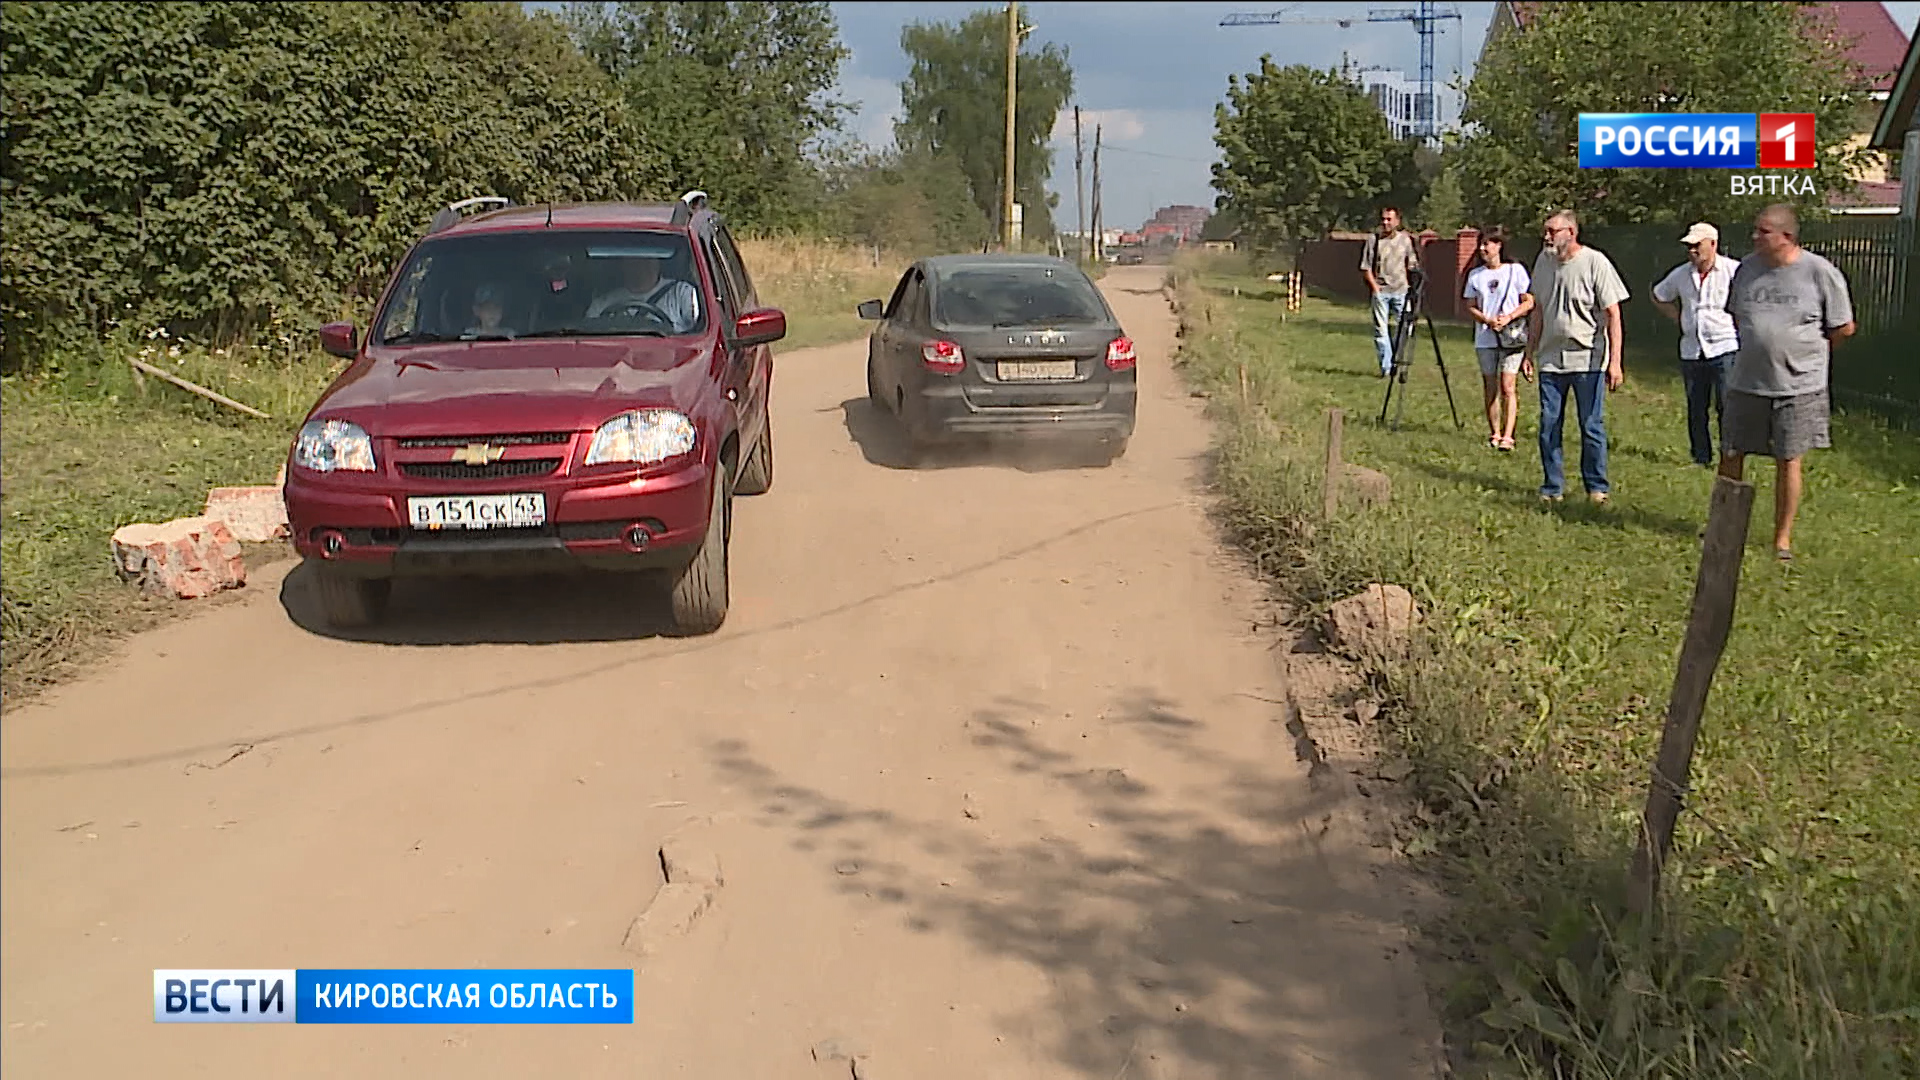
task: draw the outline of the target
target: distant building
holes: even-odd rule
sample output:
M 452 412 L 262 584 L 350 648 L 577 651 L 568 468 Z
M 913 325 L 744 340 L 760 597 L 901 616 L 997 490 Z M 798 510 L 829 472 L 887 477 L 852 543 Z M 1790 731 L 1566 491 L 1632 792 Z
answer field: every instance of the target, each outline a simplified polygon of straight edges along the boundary
M 1198 241 L 1211 215 L 1211 211 L 1203 207 L 1182 204 L 1163 207 L 1156 211 L 1153 217 L 1142 226 L 1141 233 L 1146 243 L 1164 243 L 1178 246 Z
M 1389 128 L 1396 139 L 1416 138 L 1422 130 L 1422 121 L 1427 109 L 1426 100 L 1417 78 L 1411 79 L 1397 69 L 1371 68 L 1360 72 L 1361 85 L 1374 105 L 1388 121 Z M 1436 133 L 1442 135 L 1459 131 L 1460 94 L 1436 82 L 1434 86 Z

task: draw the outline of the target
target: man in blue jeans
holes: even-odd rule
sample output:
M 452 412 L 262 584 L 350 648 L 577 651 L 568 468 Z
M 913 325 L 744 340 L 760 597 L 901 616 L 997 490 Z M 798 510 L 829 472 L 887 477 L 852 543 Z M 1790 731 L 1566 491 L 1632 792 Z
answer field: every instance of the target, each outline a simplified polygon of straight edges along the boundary
M 1536 304 L 1529 316 L 1529 336 L 1522 371 L 1529 374 L 1538 366 L 1541 404 L 1539 443 L 1544 477 L 1539 494 L 1543 502 L 1558 503 L 1564 498 L 1562 440 L 1566 398 L 1570 393 L 1575 399 L 1581 438 L 1581 475 L 1586 494 L 1598 506 L 1611 498 L 1607 467 L 1608 440 L 1604 417 L 1604 395 L 1623 383 L 1621 303 L 1630 295 L 1613 264 L 1600 251 L 1578 243 L 1578 220 L 1572 210 L 1562 210 L 1547 218 L 1543 230 L 1543 246 L 1532 275 Z
M 1738 352 L 1739 339 L 1727 307 L 1730 285 L 1739 264 L 1718 251 L 1718 231 L 1712 224 L 1695 223 L 1681 240 L 1688 250 L 1688 261 L 1678 266 L 1652 288 L 1655 307 L 1681 325 L 1681 369 L 1687 404 L 1690 451 L 1695 465 L 1712 466 L 1717 442 L 1710 415 L 1717 420 L 1722 414 L 1727 376 Z
M 1387 207 L 1381 211 L 1379 229 L 1369 236 L 1364 246 L 1359 268 L 1369 288 L 1376 349 L 1380 376 L 1385 377 L 1391 373 L 1393 329 L 1404 309 L 1411 270 L 1418 267 L 1418 248 L 1413 236 L 1400 227 L 1400 214 L 1396 207 Z

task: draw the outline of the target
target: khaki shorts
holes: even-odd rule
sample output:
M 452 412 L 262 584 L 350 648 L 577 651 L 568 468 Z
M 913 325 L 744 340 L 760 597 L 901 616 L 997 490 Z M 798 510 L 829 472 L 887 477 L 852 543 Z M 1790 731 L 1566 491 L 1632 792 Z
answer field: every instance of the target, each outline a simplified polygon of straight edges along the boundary
M 1801 458 L 1809 449 L 1830 447 L 1830 405 L 1827 391 L 1784 397 L 1768 397 L 1729 389 L 1725 390 L 1722 420 L 1723 447 L 1727 452 L 1770 456 L 1780 461 Z
M 1505 350 L 1481 347 L 1476 349 L 1480 370 L 1483 376 L 1493 376 L 1497 373 L 1510 374 L 1517 374 L 1520 370 L 1524 354 L 1522 350 Z

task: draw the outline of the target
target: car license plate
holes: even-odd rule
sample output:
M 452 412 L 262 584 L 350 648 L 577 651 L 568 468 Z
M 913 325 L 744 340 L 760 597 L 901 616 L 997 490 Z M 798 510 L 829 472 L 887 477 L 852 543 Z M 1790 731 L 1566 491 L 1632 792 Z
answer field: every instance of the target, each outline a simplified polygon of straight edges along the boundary
M 409 497 L 408 502 L 409 519 L 413 528 L 427 530 L 537 527 L 545 523 L 545 495 L 538 493 L 425 497 Z
M 1049 380 L 1068 380 L 1077 377 L 1077 365 L 1075 360 L 1062 360 L 1030 361 L 999 361 L 998 366 L 998 376 L 1001 381 Z

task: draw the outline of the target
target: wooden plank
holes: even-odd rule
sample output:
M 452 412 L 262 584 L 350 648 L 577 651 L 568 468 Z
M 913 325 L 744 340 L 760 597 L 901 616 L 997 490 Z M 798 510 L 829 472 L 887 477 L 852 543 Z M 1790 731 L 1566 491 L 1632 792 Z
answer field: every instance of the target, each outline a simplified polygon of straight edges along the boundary
M 130 364 L 135 368 L 136 372 L 145 372 L 208 399 L 261 419 L 273 419 L 270 415 L 205 388 L 137 359 L 128 358 Z
M 1670 850 L 1673 832 L 1687 790 L 1692 756 L 1712 681 L 1730 632 L 1754 494 L 1752 484 L 1716 476 L 1693 601 L 1643 815 L 1643 824 L 1630 869 L 1627 900 L 1628 909 L 1637 914 L 1651 911 L 1658 899 L 1661 869 Z
M 1330 520 L 1337 511 L 1342 470 L 1342 437 L 1343 411 L 1338 408 L 1328 408 L 1328 419 L 1325 466 L 1323 481 L 1323 515 Z

